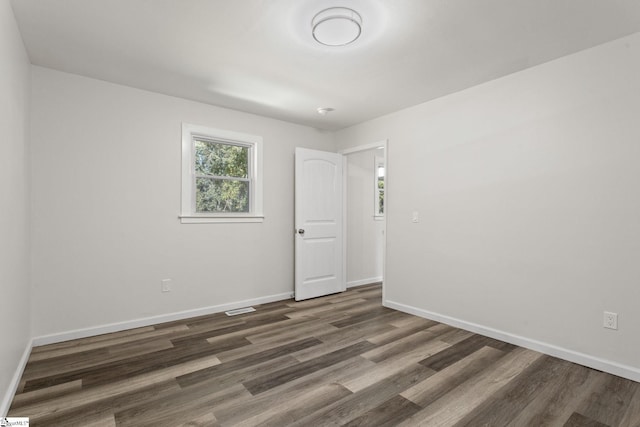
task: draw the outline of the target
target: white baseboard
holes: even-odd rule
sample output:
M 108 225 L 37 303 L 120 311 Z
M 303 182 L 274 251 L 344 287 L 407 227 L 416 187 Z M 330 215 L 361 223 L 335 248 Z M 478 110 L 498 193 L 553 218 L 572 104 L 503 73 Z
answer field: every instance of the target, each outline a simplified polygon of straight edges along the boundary
M 462 329 L 526 348 L 588 367 L 635 381 L 640 383 L 640 369 L 635 367 L 596 357 L 557 346 L 469 322 L 392 301 L 386 300 L 382 303 L 386 307 L 456 327 Z
M 289 299 L 293 297 L 292 291 L 285 293 L 228 303 L 196 309 L 177 312 L 103 325 L 36 337 L 33 340 L 33 346 L 39 346 L 71 340 L 142 327 L 200 316 L 217 313 L 253 305 L 257 305 Z
M 19 362 L 5 395 L 0 403 L 0 417 L 5 417 L 9 410 L 14 397 L 19 385 L 23 373 L 29 358 L 33 344 L 33 340 L 30 340 L 27 345 Z
M 346 287 L 346 288 L 350 288 L 360 286 L 366 285 L 378 282 L 382 282 L 383 278 L 382 276 L 378 276 L 380 277 L 375 277 L 347 282 Z

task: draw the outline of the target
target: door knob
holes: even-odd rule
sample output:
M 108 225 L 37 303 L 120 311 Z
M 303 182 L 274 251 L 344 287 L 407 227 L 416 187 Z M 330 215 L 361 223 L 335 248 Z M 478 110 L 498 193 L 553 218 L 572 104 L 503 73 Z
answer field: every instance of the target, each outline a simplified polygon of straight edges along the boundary
M 303 229 L 299 229 L 298 232 L 299 234 L 303 235 L 305 232 L 305 230 Z

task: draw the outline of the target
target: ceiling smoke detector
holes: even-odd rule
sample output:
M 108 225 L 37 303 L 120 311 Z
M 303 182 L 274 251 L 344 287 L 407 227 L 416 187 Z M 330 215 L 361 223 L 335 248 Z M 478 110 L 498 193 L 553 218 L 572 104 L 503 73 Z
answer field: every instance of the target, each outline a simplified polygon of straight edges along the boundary
M 319 12 L 312 18 L 312 34 L 314 39 L 319 43 L 328 46 L 344 46 L 352 43 L 360 37 L 362 29 L 362 18 L 359 13 L 352 9 L 343 7 L 332 7 Z
M 334 111 L 334 109 L 333 108 L 325 107 L 316 108 L 319 115 L 325 116 L 330 112 Z

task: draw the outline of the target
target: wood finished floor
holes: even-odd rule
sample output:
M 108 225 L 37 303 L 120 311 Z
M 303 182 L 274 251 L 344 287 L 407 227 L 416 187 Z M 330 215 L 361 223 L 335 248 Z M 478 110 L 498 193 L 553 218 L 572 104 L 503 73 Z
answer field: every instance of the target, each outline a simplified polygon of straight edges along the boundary
M 602 426 L 640 426 L 640 384 L 465 331 L 382 307 L 380 285 L 359 287 L 342 294 L 301 302 L 287 301 L 257 306 L 257 312 L 233 317 L 218 314 L 34 348 L 8 415 L 30 417 L 31 426 L 289 426 L 347 425 L 352 426 Z

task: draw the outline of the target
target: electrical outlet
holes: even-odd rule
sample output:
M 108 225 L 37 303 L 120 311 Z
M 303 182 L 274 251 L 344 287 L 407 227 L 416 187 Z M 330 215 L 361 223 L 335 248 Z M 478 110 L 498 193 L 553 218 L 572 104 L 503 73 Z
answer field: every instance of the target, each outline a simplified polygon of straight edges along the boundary
M 603 325 L 605 329 L 606 328 L 616 330 L 618 329 L 618 314 L 616 313 L 610 312 L 606 312 L 605 310 L 604 315 Z
M 412 214 L 412 222 L 414 223 L 418 223 L 419 221 L 419 213 L 416 211 L 415 210 Z
M 170 292 L 171 290 L 172 280 L 170 279 L 164 279 L 162 280 L 161 281 L 161 292 Z

